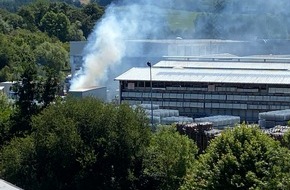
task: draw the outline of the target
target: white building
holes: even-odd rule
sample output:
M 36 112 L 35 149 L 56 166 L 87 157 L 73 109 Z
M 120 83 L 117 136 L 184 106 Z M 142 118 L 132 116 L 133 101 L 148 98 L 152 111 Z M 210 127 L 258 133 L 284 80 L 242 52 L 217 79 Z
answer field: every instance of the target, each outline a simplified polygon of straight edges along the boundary
M 241 121 L 258 122 L 258 113 L 273 110 L 290 109 L 290 56 L 260 56 L 258 57 L 220 57 L 216 58 L 212 57 L 187 57 L 162 61 L 159 62 L 152 67 L 152 98 L 153 104 L 157 104 L 163 109 L 178 109 L 181 115 L 193 117 L 209 116 L 214 115 L 232 115 L 241 116 Z M 138 68 L 134 67 L 114 79 L 120 82 L 120 101 L 132 104 L 138 104 L 143 103 L 147 104 L 151 102 L 150 73 L 150 68 Z

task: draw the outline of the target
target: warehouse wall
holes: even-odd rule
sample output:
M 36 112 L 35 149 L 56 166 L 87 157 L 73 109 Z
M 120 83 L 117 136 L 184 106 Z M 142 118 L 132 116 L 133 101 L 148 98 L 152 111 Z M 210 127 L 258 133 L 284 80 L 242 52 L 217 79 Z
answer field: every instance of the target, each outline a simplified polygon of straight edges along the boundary
M 161 83 L 171 85 L 172 86 L 165 86 L 162 88 L 153 88 L 152 94 L 153 104 L 158 104 L 161 108 L 168 109 L 178 109 L 181 115 L 192 117 L 196 117 L 216 115 L 233 115 L 240 116 L 242 121 L 258 123 L 258 113 L 273 110 L 290 109 L 290 85 L 278 86 L 280 85 L 270 86 L 265 84 L 257 85 L 246 84 L 245 86 L 234 84 L 221 84 L 223 83 L 212 84 L 192 83 L 192 87 L 185 87 L 180 83 Z M 123 81 L 121 92 L 121 101 L 133 104 L 145 103 L 149 104 L 151 101 L 150 87 L 145 86 L 140 88 L 140 81 L 135 83 L 131 81 L 127 83 Z M 208 85 L 208 89 L 204 87 Z M 154 84 L 157 86 L 162 86 L 160 85 Z M 181 87 L 175 87 L 179 85 Z

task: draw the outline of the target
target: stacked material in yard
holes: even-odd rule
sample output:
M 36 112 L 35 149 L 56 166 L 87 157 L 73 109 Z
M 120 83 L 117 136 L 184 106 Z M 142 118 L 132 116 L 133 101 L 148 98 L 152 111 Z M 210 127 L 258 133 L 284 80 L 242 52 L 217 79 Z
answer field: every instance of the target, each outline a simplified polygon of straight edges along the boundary
M 199 118 L 195 118 L 195 122 L 209 122 L 213 123 L 213 127 L 220 129 L 223 129 L 229 127 L 233 127 L 238 124 L 240 123 L 240 117 L 238 116 L 222 115 L 218 115 L 216 116 L 205 117 Z
M 209 140 L 212 138 L 207 138 L 210 136 L 207 136 L 206 132 L 212 130 L 213 125 L 209 122 L 203 122 L 199 123 L 193 123 L 183 124 L 179 123 L 175 126 L 177 126 L 177 131 L 181 134 L 187 135 L 190 139 L 193 139 L 196 143 L 199 149 L 200 153 L 208 146 Z
M 188 123 L 193 122 L 193 118 L 189 117 L 181 116 L 179 116 L 179 112 L 178 110 L 164 109 L 159 109 L 159 105 L 154 105 L 153 103 L 152 108 L 153 108 L 151 111 L 151 104 L 140 104 L 139 106 L 145 110 L 145 113 L 151 124 L 152 112 L 153 110 L 153 124 L 161 124 L 170 125 L 174 123 L 180 123 L 178 122 L 184 123 Z M 137 106 L 133 106 L 133 108 L 136 108 Z
M 158 116 L 153 116 L 153 124 L 160 124 L 161 120 L 162 119 Z M 152 119 L 151 115 L 146 115 L 146 116 L 150 121 L 151 124 L 151 117 Z
M 175 123 L 191 123 L 193 122 L 193 118 L 184 116 L 173 116 L 169 117 L 165 117 L 161 119 L 161 124 L 168 125 Z
M 282 141 L 283 137 L 287 131 L 288 132 L 290 129 L 290 127 L 288 126 L 279 126 L 281 125 L 268 129 L 264 129 L 263 132 L 267 134 L 273 138 L 277 140 Z
M 216 129 L 212 129 L 208 131 L 205 131 L 206 136 L 210 139 L 212 139 L 216 137 L 221 135 L 222 130 Z
M 265 112 L 259 113 L 259 126 L 262 128 L 272 128 L 279 125 L 285 126 L 290 119 L 290 109 L 285 109 L 287 110 L 281 110 Z
M 151 110 L 151 104 L 140 104 L 137 106 L 139 106 L 146 110 Z M 154 110 L 159 109 L 159 105 L 157 104 L 152 104 L 152 109 Z
M 138 106 L 144 109 L 146 115 L 150 122 L 151 124 L 152 113 L 153 111 L 153 124 L 157 125 L 162 124 L 166 125 L 170 125 L 174 123 L 191 123 L 193 122 L 193 118 L 179 115 L 179 110 L 169 109 L 160 109 L 159 106 L 160 105 L 152 104 L 152 108 L 153 108 L 151 111 L 151 104 L 140 104 L 138 105 L 133 105 L 132 108 L 134 109 L 138 107 Z
M 166 117 L 179 116 L 179 111 L 177 110 L 161 109 L 155 109 L 154 111 L 153 109 L 153 114 L 154 116 L 158 116 L 162 118 Z M 145 111 L 146 115 L 150 115 L 151 114 L 151 110 L 147 109 Z

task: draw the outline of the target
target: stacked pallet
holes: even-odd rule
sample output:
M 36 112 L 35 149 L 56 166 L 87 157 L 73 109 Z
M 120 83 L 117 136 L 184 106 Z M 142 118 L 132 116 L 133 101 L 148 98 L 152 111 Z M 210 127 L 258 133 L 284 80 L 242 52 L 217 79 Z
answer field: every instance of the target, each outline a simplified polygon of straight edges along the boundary
M 233 127 L 238 124 L 240 123 L 240 117 L 238 116 L 222 115 L 219 115 L 215 116 L 205 117 L 199 118 L 195 118 L 195 122 L 211 122 L 215 128 L 219 129 L 223 129 L 229 127 Z
M 202 122 L 200 123 L 189 123 L 185 124 L 179 123 L 176 125 L 177 129 L 177 131 L 181 134 L 186 135 L 191 139 L 193 139 L 196 143 L 199 149 L 200 153 L 205 150 L 205 149 L 208 145 L 210 138 L 209 139 L 206 133 L 206 132 L 212 130 L 213 125 L 209 122 Z
M 167 117 L 178 116 L 179 116 L 179 111 L 177 110 L 161 109 L 156 109 L 154 110 L 153 111 L 153 116 L 157 116 L 161 118 Z M 146 116 L 147 115 L 151 115 L 152 113 L 150 109 L 145 109 Z
M 286 133 L 290 130 L 290 127 L 288 126 L 280 126 L 280 125 L 269 129 L 265 129 L 262 131 L 276 140 L 282 141 L 283 137 L 285 134 Z
M 281 110 L 265 112 L 259 113 L 259 126 L 262 128 L 267 128 L 265 129 L 276 127 L 274 126 L 279 126 L 279 125 L 283 126 L 287 125 L 287 124 L 290 119 L 290 109 L 285 109 L 287 110 Z
M 153 110 L 159 109 L 159 105 L 157 104 L 151 104 L 153 105 L 149 104 L 140 104 L 137 106 L 139 106 L 144 109 L 147 110 L 151 110 L 151 105 L 152 107 Z
M 152 110 L 148 109 L 145 109 L 145 113 L 150 121 L 153 113 L 153 123 L 156 124 L 171 124 L 177 121 L 180 121 L 181 119 L 178 120 L 177 118 L 182 118 L 182 116 L 179 116 L 179 112 L 178 110 L 160 109 L 156 109 Z M 192 117 L 191 120 L 192 121 L 193 121 Z
M 161 124 L 168 125 L 175 123 L 191 123 L 193 122 L 193 118 L 184 116 L 172 116 L 168 117 L 165 117 L 161 119 Z
M 178 110 L 166 109 L 159 109 L 159 105 L 152 105 L 153 110 L 151 110 L 151 104 L 140 104 L 139 106 L 143 108 L 148 119 L 151 121 L 152 116 L 153 114 L 153 123 L 158 125 L 159 124 L 170 125 L 174 123 L 189 123 L 193 122 L 193 118 L 190 117 L 180 116 Z

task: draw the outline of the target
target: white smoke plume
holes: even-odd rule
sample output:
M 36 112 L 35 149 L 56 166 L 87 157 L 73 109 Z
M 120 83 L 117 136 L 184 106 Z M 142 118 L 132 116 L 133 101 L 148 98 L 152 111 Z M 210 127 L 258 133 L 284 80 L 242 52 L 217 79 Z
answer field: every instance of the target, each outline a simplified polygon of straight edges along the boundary
M 157 31 L 153 28 L 154 24 L 149 27 L 150 20 L 147 14 L 149 9 L 153 9 L 149 5 L 143 4 L 131 4 L 129 5 L 120 7 L 115 5 L 112 5 L 107 8 L 105 14 L 101 20 L 96 26 L 93 32 L 88 39 L 88 43 L 85 49 L 85 55 L 83 61 L 83 65 L 82 69 L 72 81 L 71 86 L 72 90 L 80 89 L 95 86 L 102 85 L 106 82 L 108 69 L 114 67 L 114 65 L 119 64 L 121 59 L 123 58 L 126 50 L 125 43 L 126 40 L 131 38 L 143 37 L 147 35 L 150 30 L 150 33 Z M 147 9 L 146 14 L 144 14 L 144 9 Z
M 266 52 L 277 49 L 268 43 L 261 46 L 259 39 L 289 39 L 290 29 L 290 15 L 289 11 L 290 5 L 290 0 L 270 0 L 266 1 L 260 0 L 254 1 L 250 0 L 238 1 L 233 1 L 219 0 L 215 1 L 195 0 L 181 0 L 177 1 L 169 0 L 125 0 L 122 5 L 111 5 L 107 8 L 103 17 L 97 24 L 93 32 L 90 36 L 84 52 L 83 66 L 81 72 L 72 80 L 71 89 L 76 89 L 85 88 L 93 86 L 105 85 L 109 77 L 108 72 L 109 69 L 114 70 L 116 67 L 126 55 L 126 43 L 128 40 L 151 39 L 158 36 L 158 39 L 167 38 L 169 33 L 173 37 L 181 36 L 182 38 L 215 39 L 250 40 L 255 41 L 262 48 L 260 52 Z M 175 17 L 174 12 L 166 12 L 171 9 L 175 11 L 179 10 L 187 10 L 195 12 L 196 16 L 191 23 L 193 25 L 184 31 L 180 30 L 170 31 L 164 18 L 171 14 Z M 238 51 L 245 50 L 247 55 L 250 48 L 245 48 L 241 47 Z M 142 54 L 142 50 L 136 49 L 134 53 L 139 52 Z M 231 49 L 237 48 L 235 46 Z

